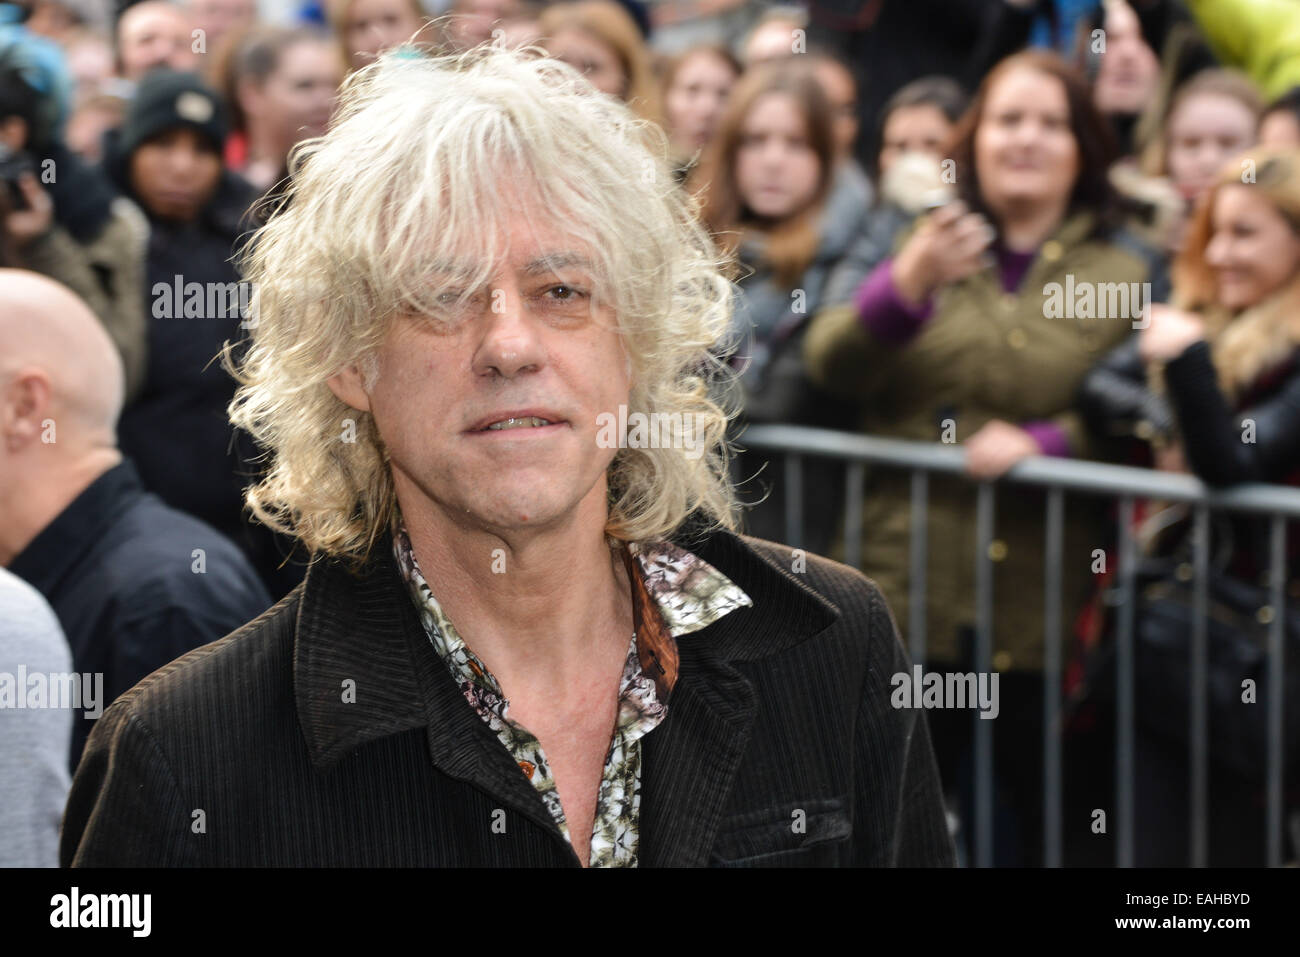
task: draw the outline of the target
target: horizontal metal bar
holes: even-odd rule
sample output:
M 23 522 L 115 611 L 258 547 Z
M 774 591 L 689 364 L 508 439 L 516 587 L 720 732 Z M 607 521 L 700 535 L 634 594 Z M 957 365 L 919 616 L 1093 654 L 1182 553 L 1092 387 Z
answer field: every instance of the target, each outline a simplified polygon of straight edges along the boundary
M 1199 503 L 1223 510 L 1278 514 L 1300 519 L 1300 488 L 1247 482 L 1228 489 L 1212 489 L 1194 476 L 1154 471 L 1150 469 L 1047 456 L 1033 456 L 1019 462 L 1002 476 L 1006 480 L 1115 496 L 1154 496 L 1167 500 Z M 881 437 L 787 425 L 757 425 L 748 427 L 737 440 L 743 448 L 785 452 L 955 474 L 964 474 L 966 453 L 962 446 Z

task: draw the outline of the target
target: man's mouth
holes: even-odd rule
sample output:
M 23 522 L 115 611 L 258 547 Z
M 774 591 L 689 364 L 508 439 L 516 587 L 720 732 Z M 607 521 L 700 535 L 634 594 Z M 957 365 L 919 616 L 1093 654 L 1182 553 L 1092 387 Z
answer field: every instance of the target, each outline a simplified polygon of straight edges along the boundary
M 566 417 L 554 409 L 540 405 L 509 408 L 503 408 L 487 413 L 470 425 L 466 432 L 472 434 L 518 430 L 530 430 L 553 431 L 558 427 L 569 424 Z
M 490 431 L 526 428 L 535 428 L 555 424 L 549 420 L 534 416 L 529 416 L 518 418 L 507 418 L 493 423 L 478 431 Z

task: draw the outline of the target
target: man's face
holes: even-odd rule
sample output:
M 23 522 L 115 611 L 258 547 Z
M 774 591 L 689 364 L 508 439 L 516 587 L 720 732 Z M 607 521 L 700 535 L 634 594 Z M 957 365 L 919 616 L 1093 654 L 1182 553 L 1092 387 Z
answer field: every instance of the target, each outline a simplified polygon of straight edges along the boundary
M 592 302 L 594 274 L 583 260 L 591 253 L 538 215 L 524 216 L 509 231 L 503 268 L 461 309 L 454 305 L 455 282 L 443 317 L 398 316 L 376 355 L 373 379 L 352 368 L 331 380 L 331 387 L 346 403 L 370 411 L 389 453 L 396 489 L 404 512 L 426 507 L 458 525 L 496 532 L 559 526 L 580 508 L 605 508 L 605 473 L 617 450 L 598 445 L 598 417 L 628 402 L 630 385 L 627 361 L 611 308 Z
M 162 66 L 181 71 L 197 69 L 198 57 L 194 51 L 190 24 L 184 12 L 162 3 L 146 3 L 125 12 L 119 25 L 119 50 L 123 76 L 132 80 L 139 80 L 149 70 Z
M 197 28 L 205 30 L 209 48 L 214 48 L 217 42 L 232 32 L 251 26 L 257 19 L 257 7 L 254 0 L 192 0 L 190 7 Z
M 148 141 L 132 153 L 129 162 L 130 181 L 137 197 L 148 212 L 155 217 L 182 222 L 196 220 L 219 186 L 222 166 L 220 157 L 213 145 L 190 128 L 179 127 L 164 132 Z
M 1139 114 L 1154 95 L 1159 82 L 1160 60 L 1145 41 L 1137 15 L 1127 3 L 1115 3 L 1109 8 L 1105 20 L 1106 49 L 1102 54 L 1093 92 L 1094 103 L 1103 114 Z

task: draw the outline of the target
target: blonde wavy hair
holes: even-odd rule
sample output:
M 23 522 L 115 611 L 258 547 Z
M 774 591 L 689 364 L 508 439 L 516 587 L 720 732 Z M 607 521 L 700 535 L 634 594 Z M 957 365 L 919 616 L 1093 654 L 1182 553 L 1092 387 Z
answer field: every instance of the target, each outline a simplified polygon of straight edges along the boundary
M 326 381 L 349 364 L 367 371 L 394 315 L 437 314 L 450 287 L 439 265 L 469 261 L 479 267 L 460 294 L 467 298 L 496 274 L 499 237 L 517 215 L 498 183 L 519 188 L 593 253 L 595 297 L 611 305 L 633 375 L 628 412 L 680 414 L 704 448 L 619 449 L 610 466 L 608 536 L 617 541 L 648 542 L 667 537 L 697 511 L 711 528 L 736 529 L 735 500 L 727 473 L 728 371 L 718 357 L 730 323 L 732 288 L 726 277 L 728 264 L 700 223 L 695 203 L 674 184 L 665 134 L 558 61 L 486 44 L 459 55 L 431 56 L 407 47 L 392 51 L 348 77 L 329 133 L 300 143 L 291 154 L 287 196 L 245 247 L 240 266 L 253 286 L 248 350 L 237 363 L 228 344 L 225 361 L 241 385 L 228 409 L 233 423 L 249 432 L 267 454 L 264 476 L 247 490 L 246 503 L 259 521 L 299 539 L 312 552 L 363 560 L 395 515 L 396 500 L 384 445 L 371 416 L 341 402 Z M 340 439 L 347 418 L 355 423 L 355 440 Z

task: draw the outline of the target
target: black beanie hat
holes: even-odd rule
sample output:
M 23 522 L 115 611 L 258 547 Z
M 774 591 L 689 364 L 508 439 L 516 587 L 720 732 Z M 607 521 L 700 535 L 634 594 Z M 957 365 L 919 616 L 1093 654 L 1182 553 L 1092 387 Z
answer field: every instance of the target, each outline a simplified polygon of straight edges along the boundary
M 119 131 L 117 151 L 121 158 L 127 158 L 146 141 L 161 133 L 177 128 L 190 128 L 206 136 L 218 154 L 222 152 L 226 134 L 226 123 L 220 98 L 194 73 L 155 69 L 144 76 L 139 83 Z

